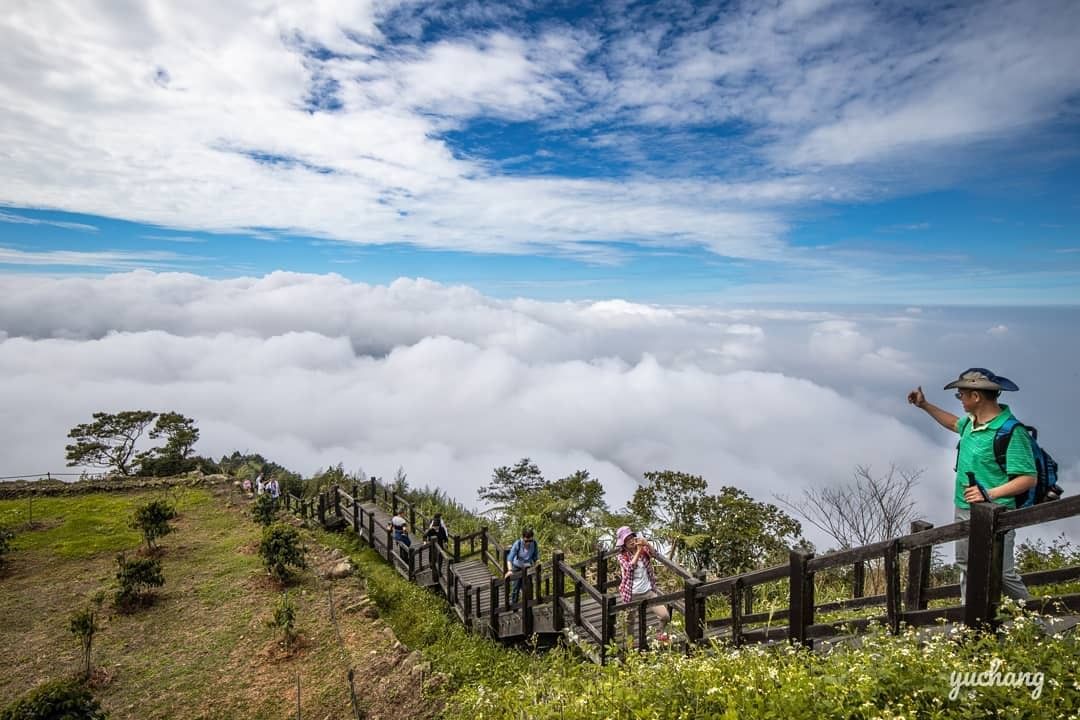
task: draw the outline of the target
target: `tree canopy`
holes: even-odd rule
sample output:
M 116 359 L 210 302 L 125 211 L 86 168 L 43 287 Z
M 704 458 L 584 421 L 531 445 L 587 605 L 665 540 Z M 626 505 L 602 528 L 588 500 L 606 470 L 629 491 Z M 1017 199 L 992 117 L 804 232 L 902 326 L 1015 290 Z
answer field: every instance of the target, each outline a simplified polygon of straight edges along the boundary
M 645 483 L 636 490 L 627 507 L 637 526 L 657 539 L 672 559 L 686 566 L 723 576 L 744 572 L 772 561 L 781 561 L 789 548 L 799 540 L 802 528 L 798 522 L 774 505 L 756 501 L 746 493 L 734 487 L 724 486 L 715 494 L 708 494 L 706 481 L 700 476 L 666 470 L 644 473 Z
M 511 467 L 505 465 L 494 470 L 491 483 L 481 488 L 478 495 L 490 504 L 488 512 L 506 542 L 516 537 L 523 527 L 532 527 L 543 550 L 562 549 L 572 554 L 591 552 L 609 524 L 609 514 L 602 484 L 586 470 L 578 470 L 565 477 L 552 481 L 546 480 L 537 465 L 528 458 L 524 458 Z
M 97 412 L 92 415 L 92 422 L 78 425 L 69 432 L 68 437 L 75 441 L 65 447 L 68 466 L 79 466 L 86 465 L 108 469 L 126 476 L 132 474 L 132 462 L 135 455 L 136 444 L 146 429 L 157 417 L 157 413 L 142 410 L 114 413 Z
M 193 420 L 175 412 L 166 412 L 159 415 L 149 434 L 150 438 L 156 440 L 164 438 L 166 443 L 139 454 L 140 474 L 157 476 L 178 474 L 194 469 L 197 463 L 192 457 L 193 447 L 199 437 L 199 432 Z
M 193 456 L 193 448 L 200 435 L 194 420 L 174 411 L 159 413 L 143 410 L 113 413 L 95 412 L 91 422 L 78 425 L 69 431 L 68 437 L 75 442 L 66 446 L 66 457 L 68 466 L 89 466 L 102 468 L 126 476 L 134 474 L 161 476 L 186 472 L 201 466 L 214 468 L 212 461 Z M 164 444 L 136 453 L 137 445 L 149 427 L 149 439 L 164 440 Z

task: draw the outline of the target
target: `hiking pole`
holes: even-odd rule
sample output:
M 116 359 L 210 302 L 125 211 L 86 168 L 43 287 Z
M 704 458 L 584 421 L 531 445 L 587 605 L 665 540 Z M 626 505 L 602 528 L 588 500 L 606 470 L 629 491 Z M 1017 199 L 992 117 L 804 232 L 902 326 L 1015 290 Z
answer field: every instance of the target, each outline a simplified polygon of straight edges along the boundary
M 982 485 L 978 483 L 973 472 L 967 470 L 966 474 L 968 481 L 968 487 L 977 487 L 984 501 L 990 502 L 991 500 L 987 490 Z

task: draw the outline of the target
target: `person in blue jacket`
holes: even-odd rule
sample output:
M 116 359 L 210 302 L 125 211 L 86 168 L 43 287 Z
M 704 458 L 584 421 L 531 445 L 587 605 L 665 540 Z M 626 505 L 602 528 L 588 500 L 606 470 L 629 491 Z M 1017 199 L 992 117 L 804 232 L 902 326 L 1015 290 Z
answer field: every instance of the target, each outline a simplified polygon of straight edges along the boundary
M 504 577 L 508 579 L 511 575 L 525 571 L 532 567 L 539 559 L 539 550 L 532 528 L 525 527 L 522 531 L 521 537 L 514 542 L 506 556 L 507 571 Z M 522 573 L 514 582 L 511 598 L 511 603 L 517 603 L 523 583 L 524 576 Z

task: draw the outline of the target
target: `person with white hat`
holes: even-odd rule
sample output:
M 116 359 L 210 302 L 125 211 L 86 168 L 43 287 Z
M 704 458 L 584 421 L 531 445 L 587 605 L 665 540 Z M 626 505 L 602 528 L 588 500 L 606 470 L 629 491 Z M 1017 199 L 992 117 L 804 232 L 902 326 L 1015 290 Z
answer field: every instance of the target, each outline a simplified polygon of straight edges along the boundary
M 628 526 L 619 527 L 616 533 L 616 546 L 619 551 L 617 557 L 621 572 L 619 591 L 621 602 L 625 603 L 657 596 L 656 581 L 651 561 L 652 549 L 648 542 L 639 536 Z M 669 639 L 665 629 L 670 620 L 670 613 L 665 605 L 657 604 L 649 607 L 661 623 L 656 638 L 660 642 L 665 642 Z
M 961 403 L 965 415 L 957 416 L 927 401 L 921 387 L 908 393 L 908 402 L 923 410 L 944 427 L 958 434 L 955 482 L 955 520 L 969 520 L 971 503 L 994 502 L 1010 508 L 1015 508 L 1014 497 L 1026 492 L 1036 484 L 1036 466 L 1028 432 L 1012 432 L 1006 450 L 1004 468 L 995 457 L 994 440 L 998 430 L 1013 416 L 1009 406 L 999 402 L 1001 392 L 1019 390 L 1015 383 L 984 368 L 968 368 L 955 380 L 945 385 L 944 390 L 957 389 L 955 396 Z M 1010 530 L 1004 534 L 1002 590 L 1009 596 L 1018 599 L 1029 599 L 1030 594 L 1016 570 L 1013 549 L 1016 530 Z M 961 601 L 965 599 L 968 540 L 956 541 L 956 562 L 961 574 Z

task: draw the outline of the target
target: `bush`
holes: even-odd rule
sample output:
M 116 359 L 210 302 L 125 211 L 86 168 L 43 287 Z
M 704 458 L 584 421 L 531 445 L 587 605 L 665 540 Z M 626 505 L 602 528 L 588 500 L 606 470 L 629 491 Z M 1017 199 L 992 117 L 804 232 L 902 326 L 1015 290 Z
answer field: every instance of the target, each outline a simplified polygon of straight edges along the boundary
M 153 599 L 152 588 L 161 587 L 164 583 L 164 578 L 159 560 L 151 558 L 142 558 L 128 561 L 124 555 L 120 553 L 117 557 L 118 571 L 116 576 L 119 586 L 115 595 L 115 606 L 122 611 L 129 611 L 140 605 L 147 604 Z
M 301 544 L 299 534 L 295 528 L 282 523 L 276 523 L 264 529 L 259 551 L 264 564 L 271 575 L 284 584 L 290 581 L 293 576 L 293 568 L 299 570 L 307 567 L 305 557 L 305 550 Z
M 264 527 L 271 525 L 275 521 L 277 514 L 277 502 L 268 494 L 264 493 L 257 496 L 251 510 L 253 518 Z
M 11 541 L 14 537 L 14 533 L 10 530 L 6 528 L 0 527 L 0 567 L 3 567 L 5 560 L 5 556 L 10 552 L 11 546 Z
M 106 716 L 87 688 L 77 681 L 68 679 L 49 681 L 39 686 L 0 712 L 0 720 L 104 720 Z
M 879 629 L 859 637 L 859 645 L 841 645 L 824 654 L 789 645 L 732 647 L 720 644 L 685 655 L 681 652 L 629 653 L 624 660 L 601 667 L 585 663 L 560 650 L 539 657 L 516 678 L 481 676 L 457 693 L 442 714 L 449 719 L 515 717 L 525 707 L 531 720 L 573 720 L 589 718 L 748 718 L 795 720 L 825 718 L 918 718 L 980 720 L 984 718 L 1076 718 L 1080 703 L 1075 680 L 1080 674 L 1080 639 L 1073 635 L 1046 635 L 1034 617 L 1021 613 L 999 635 L 976 633 L 960 626 L 928 636 L 911 629 L 896 637 Z M 978 678 L 998 678 L 980 685 Z
M 175 508 L 164 500 L 155 500 L 139 505 L 136 509 L 132 523 L 132 527 L 141 531 L 146 542 L 148 551 L 152 551 L 156 546 L 156 539 L 172 532 L 173 528 L 168 523 L 177 516 Z
M 287 592 L 281 594 L 276 607 L 273 618 L 268 624 L 280 630 L 284 641 L 285 649 L 290 649 L 297 636 L 295 629 L 295 623 L 296 609 Z
M 424 658 L 432 663 L 433 671 L 448 675 L 445 693 L 480 682 L 496 683 L 496 678 L 510 682 L 526 674 L 536 659 L 528 654 L 505 648 L 499 643 L 467 630 L 437 597 L 427 590 L 407 581 L 370 548 L 360 547 L 354 536 L 327 533 L 320 537 L 321 541 L 346 551 L 357 564 L 364 579 L 369 597 L 379 608 L 381 617 L 392 627 L 397 638 L 409 648 L 420 648 Z M 520 708 L 505 716 L 516 719 L 520 714 Z
M 83 678 L 89 678 L 91 673 L 91 653 L 93 638 L 98 629 L 95 612 L 92 608 L 86 608 L 74 613 L 71 617 L 69 623 L 69 630 L 79 640 L 83 654 Z

